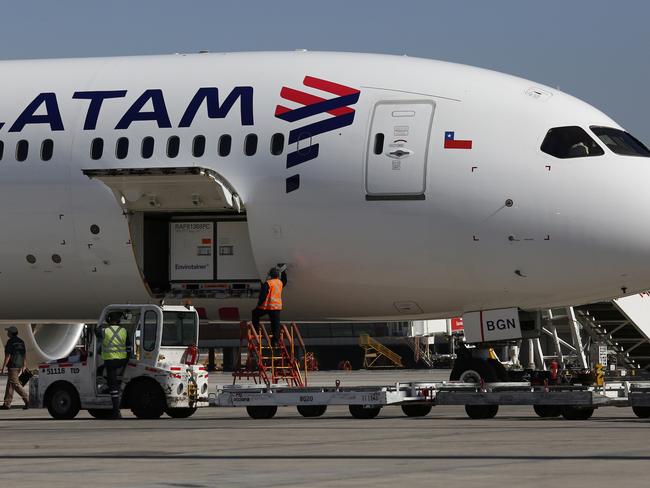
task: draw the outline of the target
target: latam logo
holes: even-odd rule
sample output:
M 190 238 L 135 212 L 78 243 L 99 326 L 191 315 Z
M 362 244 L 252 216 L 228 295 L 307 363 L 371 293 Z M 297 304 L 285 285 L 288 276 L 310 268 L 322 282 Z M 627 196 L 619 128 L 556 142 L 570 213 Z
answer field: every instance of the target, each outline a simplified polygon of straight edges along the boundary
M 326 98 L 313 94 L 287 87 L 281 89 L 280 95 L 283 99 L 302 105 L 298 108 L 291 109 L 281 105 L 276 105 L 275 116 L 288 122 L 297 122 L 317 115 L 328 114 L 327 118 L 303 125 L 290 131 L 288 144 L 297 144 L 297 149 L 287 155 L 286 168 L 290 169 L 318 157 L 320 145 L 312 143 L 311 139 L 315 136 L 351 125 L 354 120 L 355 110 L 349 107 L 358 101 L 360 94 L 359 90 L 329 81 L 309 76 L 306 76 L 303 81 L 304 86 L 325 92 L 336 97 Z M 294 174 L 286 178 L 286 193 L 290 193 L 300 188 L 300 174 Z
M 155 122 L 158 128 L 171 128 L 175 126 L 181 128 L 191 127 L 203 106 L 208 119 L 224 119 L 239 100 L 241 126 L 250 126 L 254 125 L 253 110 L 253 97 L 254 91 L 252 86 L 236 86 L 224 97 L 217 87 L 200 87 L 190 100 L 179 121 L 172 123 L 163 90 L 159 89 L 147 89 L 137 98 L 123 114 L 115 126 L 115 130 L 127 130 L 133 123 L 146 122 Z M 64 120 L 56 93 L 47 92 L 38 94 L 20 114 L 9 128 L 9 132 L 20 132 L 27 126 L 34 124 L 47 124 L 52 131 L 65 131 Z M 72 99 L 82 101 L 77 103 L 88 102 L 83 128 L 85 130 L 96 130 L 102 106 L 118 102 L 127 96 L 127 90 L 111 90 L 109 91 L 77 91 L 72 95 Z M 5 122 L 0 122 L 0 130 L 5 126 Z M 77 108 L 67 107 L 71 111 Z

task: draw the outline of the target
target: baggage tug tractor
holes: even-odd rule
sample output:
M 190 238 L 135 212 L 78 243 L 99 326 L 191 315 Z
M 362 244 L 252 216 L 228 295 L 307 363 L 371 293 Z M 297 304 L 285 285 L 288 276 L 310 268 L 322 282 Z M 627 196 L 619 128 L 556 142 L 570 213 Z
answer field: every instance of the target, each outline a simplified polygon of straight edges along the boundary
M 110 305 L 103 310 L 97 326 L 93 325 L 86 326 L 79 348 L 64 360 L 40 365 L 38 373 L 31 383 L 31 405 L 37 408 L 46 407 L 53 418 L 60 419 L 73 419 L 81 409 L 86 409 L 95 418 L 110 418 L 112 406 L 101 355 L 101 343 L 96 334 L 98 325 L 105 325 L 108 315 L 117 312 L 121 314 L 120 325 L 126 328 L 133 351 L 121 375 L 121 408 L 129 408 L 137 418 L 158 418 L 164 413 L 175 418 L 190 417 L 200 406 L 208 406 L 208 374 L 205 367 L 197 365 L 196 345 L 198 341 L 199 319 L 195 308 L 186 306 L 126 305 Z

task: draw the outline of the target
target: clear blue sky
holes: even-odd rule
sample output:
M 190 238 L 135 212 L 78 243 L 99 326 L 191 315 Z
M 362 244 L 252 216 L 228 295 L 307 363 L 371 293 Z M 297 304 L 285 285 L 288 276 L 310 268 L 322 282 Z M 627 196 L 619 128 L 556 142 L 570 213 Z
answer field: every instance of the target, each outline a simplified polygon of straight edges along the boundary
M 206 49 L 213 51 L 286 50 L 297 49 L 393 53 L 447 60 L 489 68 L 521 76 L 556 87 L 590 102 L 610 115 L 644 142 L 650 145 L 650 0 L 428 0 L 327 0 L 323 1 L 273 0 L 244 1 L 164 0 L 3 0 L 0 20 L 0 59 L 93 56 L 188 52 Z

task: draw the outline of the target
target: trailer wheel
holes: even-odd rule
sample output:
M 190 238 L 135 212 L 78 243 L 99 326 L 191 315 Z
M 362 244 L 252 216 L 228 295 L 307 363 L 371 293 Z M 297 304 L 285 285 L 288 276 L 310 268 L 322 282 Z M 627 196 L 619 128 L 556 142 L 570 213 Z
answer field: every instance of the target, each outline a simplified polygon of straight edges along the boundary
M 327 409 L 327 405 L 298 405 L 297 410 L 302 416 L 307 418 L 314 417 L 320 417 L 325 413 Z
M 112 417 L 113 413 L 112 409 L 88 409 L 88 412 L 93 418 L 98 419 L 108 419 Z
M 534 405 L 533 407 L 536 414 L 541 418 L 550 418 L 559 417 L 562 413 L 562 407 L 555 405 Z
M 254 419 L 270 419 L 274 417 L 277 411 L 277 406 L 247 406 L 246 410 L 249 416 Z
M 432 405 L 428 404 L 416 404 L 412 405 L 406 404 L 402 404 L 401 408 L 404 414 L 409 417 L 423 417 L 429 414 L 432 409 Z
M 499 407 L 498 405 L 465 405 L 465 410 L 468 416 L 473 419 L 490 419 L 495 417 L 498 411 Z
M 140 381 L 133 389 L 130 393 L 129 403 L 133 414 L 140 419 L 156 419 L 162 416 L 165 406 L 165 398 L 163 392 L 158 384 L 154 384 L 148 381 Z
M 174 418 L 189 418 L 197 411 L 197 407 L 187 407 L 183 408 L 166 408 L 164 411 L 169 417 Z
M 354 418 L 361 419 L 372 419 L 376 417 L 380 413 L 381 407 L 368 406 L 362 405 L 349 405 L 349 410 L 351 414 Z
M 494 367 L 489 361 L 476 358 L 459 358 L 455 363 L 450 375 L 450 380 L 455 381 L 461 381 L 467 383 L 480 383 L 482 379 L 485 382 L 494 382 L 499 380 Z M 465 410 L 468 416 L 473 419 L 486 419 L 493 418 L 498 413 L 498 405 L 465 405 Z
M 588 420 L 593 414 L 596 408 L 590 407 L 566 406 L 563 406 L 561 410 L 562 417 L 568 420 Z
M 56 382 L 48 388 L 45 398 L 45 403 L 49 413 L 55 419 L 74 419 L 80 410 L 80 400 L 77 391 L 73 386 L 66 382 Z
M 650 406 L 633 406 L 632 409 L 635 415 L 640 418 L 650 418 Z

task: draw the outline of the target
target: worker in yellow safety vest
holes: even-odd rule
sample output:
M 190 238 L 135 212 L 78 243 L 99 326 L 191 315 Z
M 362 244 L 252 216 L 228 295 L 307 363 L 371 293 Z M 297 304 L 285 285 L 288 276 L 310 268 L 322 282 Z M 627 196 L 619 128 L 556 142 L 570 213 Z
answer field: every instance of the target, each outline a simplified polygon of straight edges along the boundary
M 122 316 L 122 312 L 109 312 L 106 320 L 107 324 L 102 327 L 98 328 L 97 336 L 101 343 L 101 356 L 104 362 L 105 371 L 113 408 L 113 414 L 111 418 L 117 419 L 121 418 L 120 409 L 120 393 L 121 385 L 118 379 L 119 375 L 123 372 L 128 362 L 131 350 L 131 343 L 127 329 L 120 324 Z
M 256 329 L 259 328 L 260 318 L 267 315 L 271 323 L 272 332 L 272 345 L 277 348 L 280 329 L 280 315 L 282 308 L 282 291 L 287 282 L 287 278 L 286 271 L 282 268 L 272 267 L 268 274 L 268 278 L 261 288 L 256 308 L 252 312 L 252 321 Z

